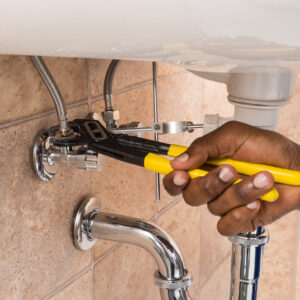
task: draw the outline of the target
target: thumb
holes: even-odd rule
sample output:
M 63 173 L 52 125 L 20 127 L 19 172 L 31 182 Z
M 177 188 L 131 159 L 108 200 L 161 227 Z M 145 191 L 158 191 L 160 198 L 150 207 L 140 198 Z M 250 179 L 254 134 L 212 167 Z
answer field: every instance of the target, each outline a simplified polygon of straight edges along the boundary
M 172 160 L 171 163 L 172 168 L 176 170 L 189 170 L 195 168 L 196 168 L 202 165 L 207 161 L 208 157 L 207 151 L 206 147 L 200 145 L 200 143 L 197 138 L 197 140 L 193 142 L 189 148 L 183 153 L 177 157 Z

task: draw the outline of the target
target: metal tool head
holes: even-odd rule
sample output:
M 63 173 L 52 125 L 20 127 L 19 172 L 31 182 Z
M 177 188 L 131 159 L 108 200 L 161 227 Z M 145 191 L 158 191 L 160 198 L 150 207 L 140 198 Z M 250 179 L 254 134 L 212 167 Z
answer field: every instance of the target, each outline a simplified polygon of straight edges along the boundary
M 60 147 L 69 147 L 80 146 L 84 148 L 104 155 L 109 156 L 115 159 L 134 164 L 141 166 L 143 166 L 145 154 L 145 151 L 134 148 L 129 145 L 123 145 L 120 143 L 118 141 L 115 134 L 108 132 L 100 122 L 96 120 L 81 119 L 77 119 L 69 123 L 74 133 L 71 137 L 65 137 L 53 140 L 53 145 Z

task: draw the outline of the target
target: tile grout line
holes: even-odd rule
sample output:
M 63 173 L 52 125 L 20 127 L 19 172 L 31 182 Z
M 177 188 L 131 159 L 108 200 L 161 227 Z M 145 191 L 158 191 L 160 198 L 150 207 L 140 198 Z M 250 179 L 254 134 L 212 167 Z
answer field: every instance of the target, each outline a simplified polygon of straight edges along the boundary
M 118 242 L 117 244 L 113 246 L 108 250 L 94 262 L 93 263 L 94 267 L 96 265 L 108 256 L 122 245 L 124 243 Z
M 148 85 L 153 84 L 153 82 L 152 80 L 148 80 L 131 86 L 120 89 L 116 89 L 113 93 L 114 94 L 118 94 L 132 90 L 136 88 L 144 87 L 144 86 Z M 187 73 L 187 71 L 183 71 L 179 72 L 170 74 L 160 77 L 157 78 L 157 82 L 162 81 L 166 79 L 173 78 L 173 77 L 177 77 L 185 73 Z
M 68 280 L 60 286 L 45 297 L 44 296 L 43 300 L 47 300 L 54 296 L 66 288 L 74 282 L 80 278 L 88 272 L 93 270 L 96 264 L 97 264 L 107 257 L 108 256 L 122 245 L 122 243 L 119 243 L 115 245 L 108 250 L 94 262 L 93 257 L 92 257 L 91 264 L 75 275 Z M 92 279 L 94 279 L 94 275 L 92 271 Z M 94 297 L 94 291 L 92 291 L 93 295 Z M 92 255 L 92 251 L 89 252 L 91 252 L 91 256 Z
M 41 113 L 27 117 L 13 121 L 8 122 L 0 125 L 0 129 L 3 129 L 14 126 L 34 120 L 48 116 L 52 114 L 56 114 L 56 110 L 55 109 L 45 112 Z M 88 99 L 75 103 L 67 105 L 66 108 L 72 108 L 82 106 L 88 104 Z
M 297 215 L 296 230 L 296 235 L 294 247 L 293 267 L 292 278 L 292 300 L 296 300 L 296 291 L 297 273 L 297 268 L 300 268 L 300 266 L 297 265 L 298 259 L 299 246 L 300 238 L 300 210 Z
M 131 86 L 120 89 L 118 89 L 114 90 L 112 94 L 115 95 L 119 95 L 119 94 L 133 90 L 137 88 L 143 87 L 148 85 L 152 85 L 152 80 L 148 80 L 143 82 L 135 84 Z M 183 74 L 187 73 L 189 71 L 183 71 L 175 73 L 166 75 L 157 79 L 157 81 L 162 81 L 169 78 L 176 77 Z M 103 95 L 101 95 L 94 98 L 91 98 L 92 103 L 103 99 Z
M 89 266 L 85 268 L 74 276 L 69 280 L 67 281 L 59 287 L 50 293 L 50 294 L 43 298 L 43 300 L 47 300 L 51 298 L 63 290 L 74 282 L 80 278 L 84 275 L 91 270 L 92 265 Z
M 203 287 L 204 287 L 214 274 L 218 268 L 223 264 L 221 263 L 224 263 L 229 256 L 230 258 L 231 252 L 232 251 L 229 251 L 222 260 L 218 263 L 214 269 L 209 275 L 207 279 L 206 279 L 204 283 L 201 284 L 198 292 L 200 292 Z
M 177 205 L 177 204 L 183 200 L 182 198 L 178 198 L 180 199 L 175 200 L 171 203 L 163 208 L 162 210 L 158 211 L 157 217 L 159 218 L 161 216 L 173 207 Z

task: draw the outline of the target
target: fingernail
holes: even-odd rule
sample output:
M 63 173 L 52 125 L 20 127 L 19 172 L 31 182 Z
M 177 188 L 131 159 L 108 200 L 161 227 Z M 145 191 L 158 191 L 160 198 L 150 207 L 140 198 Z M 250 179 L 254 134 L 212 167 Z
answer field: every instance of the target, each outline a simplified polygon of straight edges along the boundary
M 256 201 L 252 201 L 254 202 L 251 202 L 247 205 L 247 209 L 248 208 L 252 210 L 257 208 L 258 206 L 258 202 Z
M 268 178 L 264 173 L 261 173 L 259 174 L 255 177 L 253 181 L 253 185 L 257 188 L 262 188 L 266 187 L 270 184 Z
M 187 183 L 187 182 L 186 178 L 183 178 L 180 174 L 176 174 L 173 179 L 173 181 L 174 185 L 179 186 L 181 186 Z
M 176 161 L 181 162 L 185 162 L 189 159 L 189 155 L 186 153 L 184 153 L 180 155 L 173 160 Z
M 229 168 L 225 167 L 223 167 L 220 171 L 218 175 L 219 179 L 224 182 L 228 182 L 234 179 L 234 174 Z

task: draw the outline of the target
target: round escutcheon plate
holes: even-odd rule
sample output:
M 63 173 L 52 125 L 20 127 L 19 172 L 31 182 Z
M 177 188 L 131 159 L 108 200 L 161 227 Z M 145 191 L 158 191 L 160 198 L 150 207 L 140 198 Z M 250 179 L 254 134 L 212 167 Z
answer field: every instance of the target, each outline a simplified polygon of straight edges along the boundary
M 84 224 L 88 217 L 89 213 L 100 209 L 100 205 L 99 201 L 95 198 L 88 198 L 84 200 L 83 200 L 80 205 L 75 217 L 74 222 L 73 234 L 74 242 L 77 248 L 81 250 L 88 250 L 92 248 L 96 242 L 98 240 L 94 239 L 91 239 L 88 235 L 86 231 L 85 232 Z
M 47 157 L 46 153 L 49 147 L 48 143 L 48 139 L 49 135 L 47 130 L 42 130 L 37 137 L 33 148 L 33 165 L 36 173 L 39 177 L 42 180 L 46 182 L 50 181 L 55 175 L 57 169 L 57 165 L 50 165 L 48 161 L 43 158 Z

